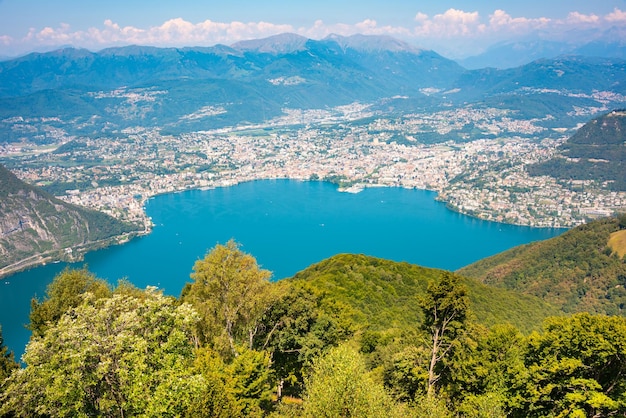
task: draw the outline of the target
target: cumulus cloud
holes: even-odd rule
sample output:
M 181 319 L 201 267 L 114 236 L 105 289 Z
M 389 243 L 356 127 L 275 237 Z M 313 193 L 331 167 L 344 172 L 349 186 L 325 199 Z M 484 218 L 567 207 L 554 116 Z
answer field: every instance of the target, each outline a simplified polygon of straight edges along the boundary
M 600 22 L 600 18 L 594 14 L 588 15 L 582 14 L 578 12 L 571 12 L 566 19 L 567 23 L 576 25 L 577 24 L 597 24 Z
M 562 19 L 515 17 L 500 8 L 487 16 L 481 16 L 477 11 L 466 11 L 452 8 L 440 14 L 429 16 L 419 11 L 413 16 L 413 24 L 408 26 L 380 25 L 375 19 L 367 19 L 354 23 L 340 23 L 328 24 L 319 19 L 310 26 L 295 27 L 288 24 L 277 24 L 269 22 L 218 22 L 207 20 L 195 23 L 179 18 L 170 19 L 157 26 L 143 28 L 132 26 L 122 26 L 111 20 L 105 20 L 101 26 L 78 31 L 67 24 L 39 29 L 32 28 L 22 39 L 0 35 L 0 45 L 4 50 L 15 49 L 36 49 L 43 46 L 70 45 L 95 49 L 118 45 L 135 44 L 165 46 L 207 46 L 220 43 L 229 44 L 242 40 L 265 37 L 286 32 L 296 33 L 314 39 L 320 39 L 333 33 L 347 36 L 358 33 L 373 35 L 385 34 L 417 43 L 446 43 L 460 45 L 471 40 L 481 40 L 486 43 L 536 32 L 558 34 L 582 27 L 601 29 L 626 22 L 626 12 L 617 8 L 605 16 L 587 15 L 574 11 Z
M 102 27 L 92 27 L 86 30 L 72 30 L 68 24 L 62 24 L 57 28 L 48 27 L 38 30 L 32 28 L 20 42 L 26 44 L 35 43 L 48 46 L 55 45 L 72 45 L 90 48 L 106 47 L 112 45 L 133 44 L 171 46 L 212 45 L 219 43 L 233 43 L 240 40 L 268 36 L 279 33 L 294 32 L 294 28 L 290 25 L 278 25 L 266 22 L 255 22 L 245 23 L 236 21 L 227 23 L 215 22 L 208 20 L 197 23 L 192 23 L 180 18 L 173 18 L 160 25 L 145 29 L 132 26 L 122 26 L 108 19 L 104 21 Z
M 548 18 L 534 18 L 534 19 L 522 17 L 518 17 L 514 18 L 503 10 L 497 10 L 489 17 L 489 30 L 496 32 L 512 32 L 514 33 L 527 32 L 548 27 L 552 22 L 552 20 Z
M 480 33 L 485 30 L 485 26 L 480 20 L 479 12 L 467 12 L 456 9 L 448 9 L 445 13 L 436 15 L 431 18 L 422 13 L 418 13 L 415 18 L 417 24 L 414 30 L 415 36 L 434 37 L 447 37 L 466 36 L 471 34 Z
M 625 23 L 626 21 L 626 12 L 619 9 L 615 8 L 613 12 L 607 15 L 605 18 L 608 22 L 615 23 Z

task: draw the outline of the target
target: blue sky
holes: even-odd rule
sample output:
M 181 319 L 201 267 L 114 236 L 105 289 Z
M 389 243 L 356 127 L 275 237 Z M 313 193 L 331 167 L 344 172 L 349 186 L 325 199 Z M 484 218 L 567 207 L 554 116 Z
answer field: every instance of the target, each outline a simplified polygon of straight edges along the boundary
M 0 0 L 0 55 L 9 56 L 34 51 L 44 51 L 63 46 L 73 46 L 97 50 L 112 46 L 135 44 L 162 46 L 208 46 L 220 43 L 229 45 L 240 40 L 264 37 L 285 32 L 292 32 L 314 39 L 320 39 L 331 33 L 349 35 L 357 33 L 390 35 L 422 48 L 431 49 L 453 58 L 479 53 L 493 43 L 522 38 L 540 37 L 544 39 L 569 40 L 578 36 L 592 37 L 612 27 L 626 29 L 626 0 L 507 0 L 441 0 L 437 1 L 411 0 L 320 0 L 304 2 L 292 0 L 223 0 L 219 1 L 157 0 Z

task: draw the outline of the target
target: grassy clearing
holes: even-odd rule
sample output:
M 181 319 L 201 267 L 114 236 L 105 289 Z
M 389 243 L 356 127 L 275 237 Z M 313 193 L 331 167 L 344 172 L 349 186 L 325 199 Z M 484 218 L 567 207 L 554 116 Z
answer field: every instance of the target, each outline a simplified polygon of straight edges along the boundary
M 626 255 L 626 230 L 621 230 L 611 234 L 608 244 L 611 249 L 615 252 L 621 257 L 625 257 L 623 256 Z

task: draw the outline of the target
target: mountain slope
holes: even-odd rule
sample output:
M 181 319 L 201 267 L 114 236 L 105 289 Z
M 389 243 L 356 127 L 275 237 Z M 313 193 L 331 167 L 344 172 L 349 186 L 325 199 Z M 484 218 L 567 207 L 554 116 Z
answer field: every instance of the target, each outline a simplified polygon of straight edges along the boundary
M 616 110 L 600 116 L 590 121 L 583 126 L 559 148 L 561 156 L 546 162 L 529 166 L 528 170 L 531 175 L 547 175 L 564 180 L 594 180 L 600 182 L 607 182 L 607 187 L 612 190 L 626 191 L 626 128 L 626 110 Z
M 430 281 L 439 279 L 443 271 L 410 264 L 397 262 L 361 255 L 339 254 L 311 266 L 295 275 L 291 280 L 302 280 L 328 297 L 346 304 L 354 309 L 357 315 L 356 322 L 362 324 L 368 324 L 371 330 L 416 328 L 421 322 L 421 313 L 418 303 L 418 298 L 423 295 Z M 473 314 L 478 322 L 487 325 L 510 323 L 525 331 L 537 329 L 545 317 L 556 314 L 557 310 L 538 298 L 488 286 L 471 279 L 464 279 L 463 283 L 467 286 Z
M 616 218 L 607 218 L 580 226 L 552 239 L 520 246 L 480 261 L 458 270 L 459 274 L 477 279 L 488 284 L 539 297 L 567 312 L 587 311 L 615 315 L 626 315 L 626 260 L 618 256 L 608 245 L 611 235 L 626 226 Z
M 1 164 L 0 167 L 0 276 L 28 266 L 51 260 L 79 258 L 85 251 L 109 244 L 117 237 L 137 230 L 136 226 L 122 223 L 106 214 L 73 206 L 21 181 Z
M 577 109 L 599 109 L 606 105 L 606 96 L 619 107 L 626 92 L 626 62 L 618 59 L 570 57 L 537 61 L 524 66 L 506 70 L 486 69 L 469 71 L 433 51 L 421 50 L 390 37 L 355 35 L 347 37 L 332 35 L 318 41 L 291 34 L 284 34 L 264 39 L 242 42 L 229 46 L 170 48 L 134 46 L 107 49 L 97 52 L 69 49 L 33 54 L 0 63 L 0 142 L 27 140 L 42 142 L 47 130 L 25 132 L 18 120 L 48 117 L 58 118 L 64 126 L 56 126 L 75 136 L 114 135 L 129 127 L 163 128 L 172 134 L 240 125 L 259 124 L 284 115 L 284 109 L 329 109 L 358 102 L 372 105 L 371 111 L 400 113 L 420 110 L 437 111 L 444 107 L 476 105 L 513 111 L 520 118 L 544 120 L 545 127 L 570 127 L 586 118 L 577 114 Z M 189 117 L 202 112 L 203 117 Z

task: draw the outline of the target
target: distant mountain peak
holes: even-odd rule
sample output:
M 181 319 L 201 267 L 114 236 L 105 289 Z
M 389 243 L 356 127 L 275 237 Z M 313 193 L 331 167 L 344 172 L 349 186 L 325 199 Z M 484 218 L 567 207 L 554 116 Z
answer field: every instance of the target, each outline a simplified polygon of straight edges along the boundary
M 309 39 L 305 37 L 292 33 L 285 33 L 272 36 L 266 38 L 242 41 L 236 43 L 230 46 L 234 49 L 244 51 L 250 51 L 275 54 L 281 54 L 295 52 L 306 49 L 304 48 Z
M 352 49 L 364 52 L 377 52 L 381 51 L 402 52 L 420 53 L 422 50 L 405 42 L 389 36 L 381 35 L 369 35 L 357 34 L 349 36 L 343 36 L 335 34 L 331 34 L 322 40 L 325 41 L 331 41 L 336 43 L 342 47 L 342 49 Z

